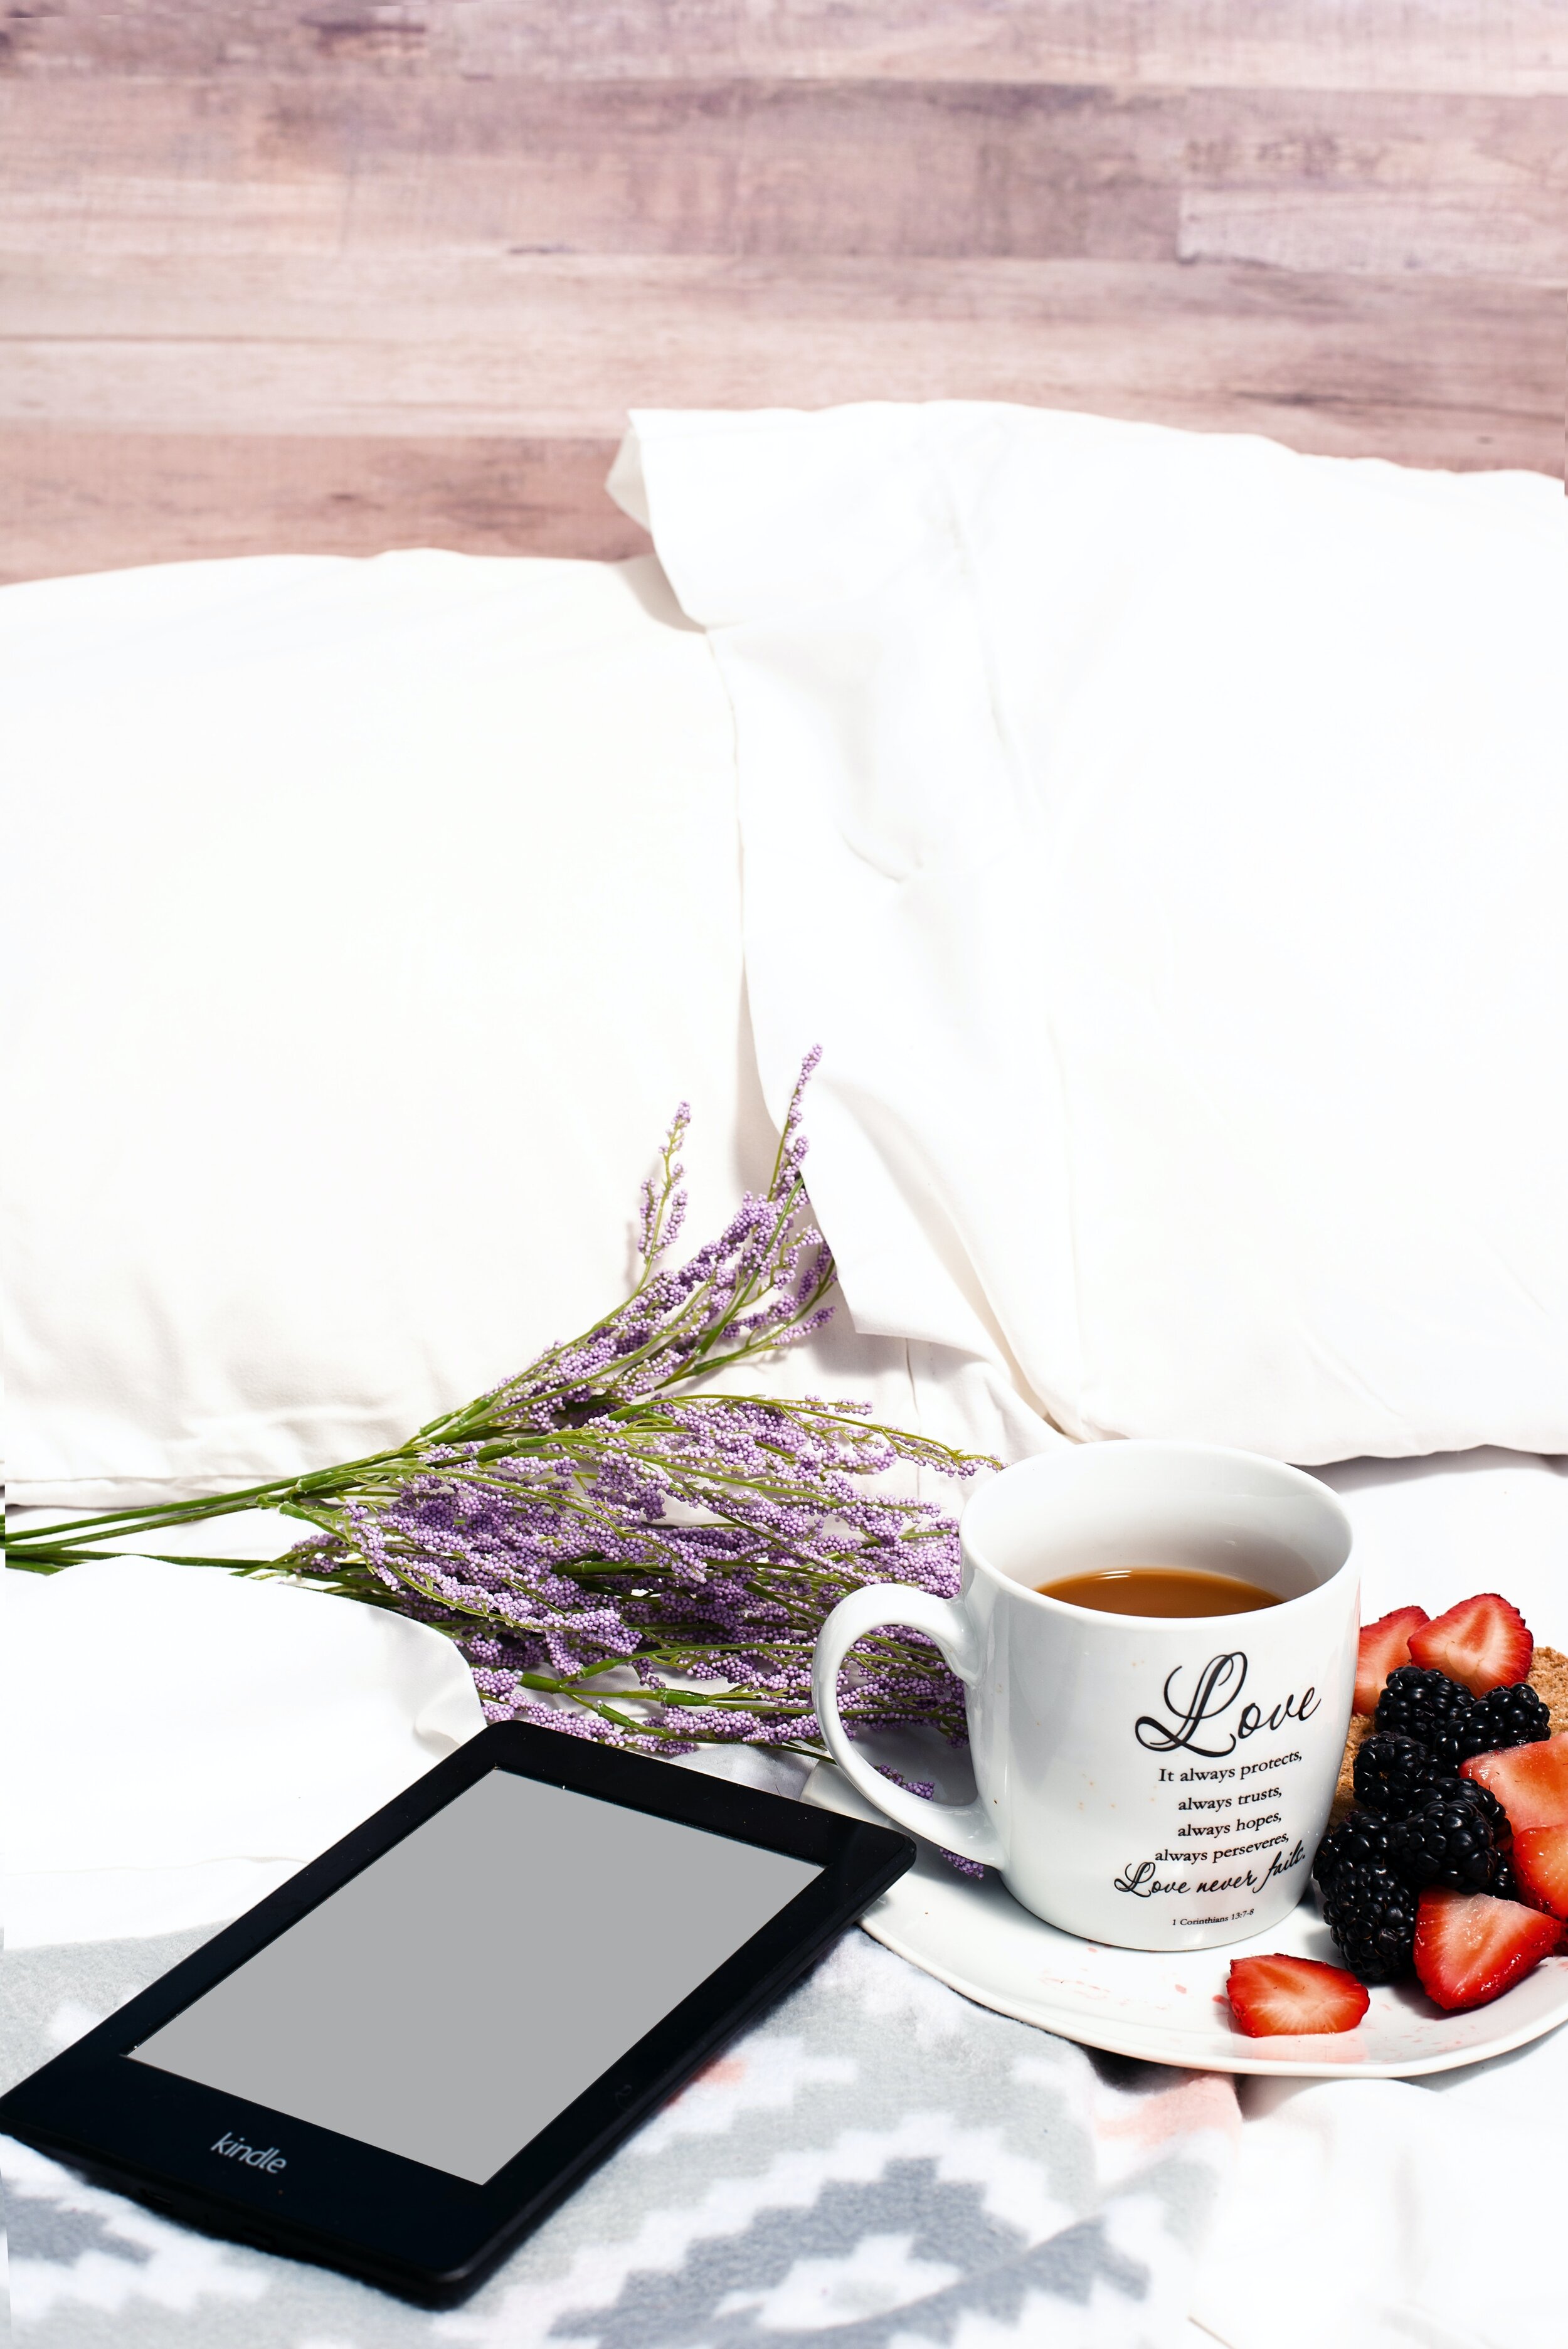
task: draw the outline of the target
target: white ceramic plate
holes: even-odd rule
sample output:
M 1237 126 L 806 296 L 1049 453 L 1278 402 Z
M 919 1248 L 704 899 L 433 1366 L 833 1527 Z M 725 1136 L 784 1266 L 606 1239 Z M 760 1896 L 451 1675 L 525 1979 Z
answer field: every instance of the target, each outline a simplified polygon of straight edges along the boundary
M 962 1878 L 929 1846 L 922 1845 L 915 1866 L 864 1916 L 864 1928 L 890 1949 L 984 2006 L 1090 2046 L 1167 2064 L 1237 2073 L 1317 2076 L 1408 2077 L 1461 2066 L 1521 2047 L 1568 2019 L 1568 1956 L 1550 1957 L 1513 1990 L 1482 2009 L 1444 2016 L 1413 1982 L 1372 1989 L 1367 2016 L 1352 2033 L 1250 2039 L 1236 2028 L 1223 1993 L 1231 1961 L 1250 1953 L 1282 1952 L 1337 1962 L 1336 1951 L 1311 1900 L 1261 1936 L 1221 1949 L 1165 1954 L 1129 1951 L 1080 1940 L 1041 1922 L 1016 1903 L 992 1872 L 982 1881 Z M 821 1806 L 886 1825 L 831 1765 L 824 1764 L 811 1775 L 804 1798 Z

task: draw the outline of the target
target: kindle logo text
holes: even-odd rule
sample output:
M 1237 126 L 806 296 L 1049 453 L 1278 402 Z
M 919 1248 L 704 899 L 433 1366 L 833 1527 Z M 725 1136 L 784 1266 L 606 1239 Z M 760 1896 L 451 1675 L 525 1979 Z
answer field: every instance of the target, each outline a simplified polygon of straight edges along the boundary
M 225 2132 L 211 2148 L 214 2153 L 242 2161 L 246 2165 L 275 2173 L 287 2167 L 285 2159 L 275 2147 L 256 2148 Z

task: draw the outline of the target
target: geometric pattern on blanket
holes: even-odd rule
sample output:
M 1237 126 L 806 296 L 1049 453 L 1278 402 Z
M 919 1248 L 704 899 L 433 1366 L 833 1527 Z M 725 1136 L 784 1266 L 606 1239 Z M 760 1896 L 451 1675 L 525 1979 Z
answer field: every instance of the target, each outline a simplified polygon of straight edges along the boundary
M 1184 2337 L 1194 2269 L 1233 2159 L 1241 2123 L 1232 2081 L 1099 2055 L 971 2004 L 857 1932 L 762 2023 L 727 2052 L 578 2191 L 464 2308 L 441 2314 L 421 2312 L 331 2273 L 202 2237 L 83 2181 L 27 2148 L 2 2140 L 15 2349 L 1168 2349 Z M 157 1940 L 21 1951 L 4 1958 L 3 2079 L 21 2077 L 208 1937 L 205 1930 Z

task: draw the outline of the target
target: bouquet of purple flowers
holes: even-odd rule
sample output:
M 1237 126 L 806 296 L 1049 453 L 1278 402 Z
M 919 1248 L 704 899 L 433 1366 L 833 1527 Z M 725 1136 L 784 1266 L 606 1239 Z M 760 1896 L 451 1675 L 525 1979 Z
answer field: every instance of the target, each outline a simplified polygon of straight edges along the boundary
M 802 1093 L 819 1055 L 811 1053 L 796 1085 L 768 1190 L 746 1197 L 725 1230 L 677 1268 L 667 1262 L 686 1215 L 679 1152 L 690 1112 L 679 1109 L 642 1198 L 639 1281 L 624 1302 L 578 1338 L 551 1347 L 516 1378 L 425 1426 L 404 1445 L 326 1470 L 185 1504 L 128 1510 L 11 1534 L 9 1562 L 47 1572 L 146 1531 L 260 1507 L 307 1523 L 312 1535 L 270 1564 L 244 1568 L 399 1609 L 451 1635 L 469 1660 L 489 1717 L 528 1720 L 652 1752 L 730 1740 L 820 1750 L 810 1691 L 811 1651 L 823 1619 L 850 1589 L 889 1578 L 946 1596 L 958 1588 L 957 1525 L 939 1505 L 893 1493 L 884 1479 L 901 1463 L 962 1478 L 986 1464 L 923 1437 L 869 1422 L 862 1405 L 735 1393 L 713 1380 L 807 1337 L 831 1316 L 832 1256 L 812 1222 L 803 1175 Z M 923 1723 L 963 1736 L 962 1691 L 927 1640 L 884 1630 L 861 1643 L 841 1699 L 851 1728 Z

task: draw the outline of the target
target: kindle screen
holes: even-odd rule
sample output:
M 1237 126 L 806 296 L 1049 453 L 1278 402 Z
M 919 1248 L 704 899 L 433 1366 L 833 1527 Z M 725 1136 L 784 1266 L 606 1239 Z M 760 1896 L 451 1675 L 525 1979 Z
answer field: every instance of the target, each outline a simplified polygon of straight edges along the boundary
M 140 2044 L 133 2060 L 482 2184 L 821 1873 L 815 1864 L 499 1769 L 478 1781 Z

